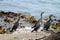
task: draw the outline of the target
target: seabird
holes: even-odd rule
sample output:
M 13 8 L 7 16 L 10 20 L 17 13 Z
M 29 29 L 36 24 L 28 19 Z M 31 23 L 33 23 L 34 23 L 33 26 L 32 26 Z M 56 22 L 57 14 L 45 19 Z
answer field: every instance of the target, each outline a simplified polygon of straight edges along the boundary
M 49 19 L 44 26 L 44 28 L 42 29 L 48 30 L 51 24 L 52 20 L 51 17 L 54 15 L 50 15 L 49 18 Z
M 41 17 L 32 28 L 35 28 L 30 32 L 36 31 L 37 33 L 37 31 L 40 27 L 42 23 L 42 16 L 44 12 L 42 12 L 41 15 Z
M 15 29 L 15 32 L 19 25 L 20 16 L 16 22 L 15 22 L 13 27 L 11 31 L 9 32 L 13 32 Z

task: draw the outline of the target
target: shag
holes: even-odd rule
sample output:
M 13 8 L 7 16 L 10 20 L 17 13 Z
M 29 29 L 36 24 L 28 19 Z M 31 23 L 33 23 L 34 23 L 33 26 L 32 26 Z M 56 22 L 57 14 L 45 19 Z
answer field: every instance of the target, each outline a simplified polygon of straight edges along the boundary
M 52 21 L 51 17 L 54 15 L 50 15 L 49 18 L 49 19 L 44 26 L 44 30 L 48 31 L 48 30 L 50 27 Z
M 13 27 L 11 31 L 10 32 L 16 31 L 17 27 L 18 29 L 19 24 L 20 16 L 16 22 L 15 22 Z
M 30 32 L 36 31 L 37 33 L 37 31 L 40 27 L 42 23 L 42 16 L 44 12 L 42 12 L 41 15 L 41 17 L 32 28 L 35 28 Z

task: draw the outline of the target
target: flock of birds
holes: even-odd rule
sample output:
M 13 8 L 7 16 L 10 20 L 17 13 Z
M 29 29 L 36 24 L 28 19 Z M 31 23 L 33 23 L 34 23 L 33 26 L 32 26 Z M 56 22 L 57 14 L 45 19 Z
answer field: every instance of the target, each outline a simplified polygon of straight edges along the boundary
M 57 21 L 55 20 L 57 19 L 52 19 L 52 17 L 56 17 L 54 15 L 50 15 L 49 18 L 49 19 L 44 25 L 42 22 L 42 16 L 44 13 L 43 11 L 41 14 L 41 17 L 37 22 L 32 28 L 35 28 L 30 32 L 36 31 L 36 33 L 38 29 L 43 25 L 44 26 L 42 30 L 40 31 L 46 30 L 47 32 L 50 27 L 51 23 L 52 21 L 53 23 L 53 20 Z
M 30 32 L 32 32 L 36 31 L 37 32 L 39 28 L 43 25 L 44 25 L 44 26 L 42 30 L 40 31 L 46 30 L 47 32 L 50 27 L 52 21 L 53 19 L 51 18 L 56 16 L 52 15 L 49 16 L 49 20 L 44 24 L 42 22 L 42 15 L 45 13 L 43 12 L 42 11 L 40 19 L 36 22 L 36 23 L 32 28 L 34 29 Z M 16 31 L 17 27 L 18 28 L 20 18 L 20 16 L 16 22 L 15 22 L 13 27 L 11 31 L 10 29 L 10 32 Z M 55 21 L 57 20 L 55 19 L 54 19 Z

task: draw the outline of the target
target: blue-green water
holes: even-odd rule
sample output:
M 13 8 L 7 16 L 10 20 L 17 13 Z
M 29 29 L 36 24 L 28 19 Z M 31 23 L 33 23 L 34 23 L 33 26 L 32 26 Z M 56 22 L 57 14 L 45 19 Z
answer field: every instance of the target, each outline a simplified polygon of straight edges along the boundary
M 60 17 L 60 0 L 0 0 L 0 10 L 8 11 L 21 12 L 28 12 L 32 15 L 36 16 L 40 16 L 40 14 L 43 10 L 45 12 L 44 16 L 48 16 L 48 15 L 52 14 L 58 17 Z

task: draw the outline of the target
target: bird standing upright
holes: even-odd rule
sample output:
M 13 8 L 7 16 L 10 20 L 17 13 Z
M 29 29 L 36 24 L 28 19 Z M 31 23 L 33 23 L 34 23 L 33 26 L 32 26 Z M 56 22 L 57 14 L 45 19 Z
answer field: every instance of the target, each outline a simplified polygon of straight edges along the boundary
M 41 15 L 41 17 L 32 28 L 35 28 L 30 32 L 36 31 L 37 33 L 37 31 L 41 25 L 42 23 L 42 16 L 44 12 L 42 12 Z
M 20 16 L 16 22 L 15 22 L 13 27 L 11 31 L 9 32 L 13 32 L 15 29 L 15 32 L 19 25 Z
M 50 15 L 49 18 L 49 19 L 44 26 L 44 29 L 48 31 L 49 28 L 51 24 L 52 20 L 51 17 L 54 15 Z

